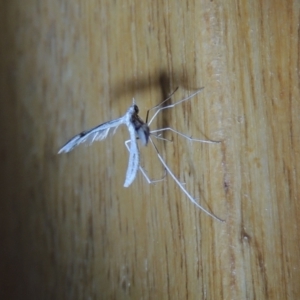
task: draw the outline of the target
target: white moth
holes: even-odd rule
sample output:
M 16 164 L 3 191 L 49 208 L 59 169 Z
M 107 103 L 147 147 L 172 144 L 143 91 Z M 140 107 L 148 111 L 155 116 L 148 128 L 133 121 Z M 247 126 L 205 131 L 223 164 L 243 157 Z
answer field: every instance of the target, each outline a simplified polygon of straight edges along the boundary
M 139 168 L 139 152 L 137 143 L 136 138 L 136 134 L 142 142 L 146 147 L 149 139 L 150 131 L 148 125 L 142 121 L 138 114 L 139 110 L 133 99 L 133 104 L 129 108 L 125 114 L 125 115 L 117 119 L 104 123 L 93 128 L 89 130 L 81 132 L 81 133 L 75 136 L 70 140 L 59 150 L 58 154 L 70 152 L 72 150 L 77 146 L 84 143 L 91 143 L 105 139 L 108 135 L 111 130 L 115 133 L 116 129 L 123 124 L 127 126 L 130 136 L 130 140 L 131 142 L 129 152 L 130 153 L 128 166 L 124 183 L 124 187 L 128 187 L 134 180 L 136 176 L 137 172 Z
M 137 137 L 145 147 L 147 145 L 149 140 L 153 146 L 159 159 L 166 170 L 189 199 L 193 203 L 200 209 L 210 216 L 219 221 L 224 222 L 222 220 L 202 207 L 188 192 L 180 181 L 176 177 L 159 153 L 157 148 L 151 138 L 150 134 L 156 133 L 168 130 L 172 131 L 192 141 L 195 141 L 207 143 L 219 143 L 215 141 L 194 139 L 183 134 L 169 127 L 155 130 L 150 132 L 149 126 L 160 111 L 170 108 L 190 99 L 200 92 L 204 88 L 201 88 L 194 93 L 183 99 L 173 104 L 162 107 L 163 103 L 170 99 L 177 89 L 165 100 L 151 109 L 157 109 L 150 121 L 147 123 L 148 116 L 150 109 L 147 112 L 146 123 L 138 116 L 139 109 L 134 100 L 132 105 L 128 109 L 124 116 L 117 119 L 106 122 L 91 129 L 83 132 L 75 136 L 70 140 L 59 150 L 58 154 L 70 152 L 72 150 L 77 146 L 84 143 L 91 143 L 105 139 L 111 131 L 115 133 L 116 129 L 121 125 L 126 125 L 130 135 L 130 140 L 126 141 L 125 144 L 129 152 L 129 160 L 125 178 L 124 187 L 128 187 L 134 180 L 137 174 L 139 168 L 149 184 L 153 182 L 147 176 L 145 172 L 140 165 L 139 152 L 137 142 Z

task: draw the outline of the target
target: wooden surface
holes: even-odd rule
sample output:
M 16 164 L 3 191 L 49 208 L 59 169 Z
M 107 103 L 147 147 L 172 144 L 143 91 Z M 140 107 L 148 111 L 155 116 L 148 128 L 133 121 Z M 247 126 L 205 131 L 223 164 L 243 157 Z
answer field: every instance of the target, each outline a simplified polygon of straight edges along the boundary
M 52 1 L 14 0 L 1 2 L 1 71 L 0 86 L 2 106 L 0 111 L 1 129 L 1 194 L 0 223 L 1 299 L 300 299 L 300 181 L 299 31 L 299 1 L 161 1 Z M 204 86 L 204 91 L 188 102 L 161 114 L 152 125 L 152 129 L 169 126 L 194 137 L 221 140 L 221 144 L 209 145 L 189 142 L 172 134 L 165 135 L 174 142 L 156 141 L 160 152 L 174 172 L 199 203 L 227 222 L 220 224 L 193 206 L 169 176 L 156 185 L 148 185 L 140 173 L 130 188 L 123 188 L 128 156 L 123 143 L 128 136 L 126 128 L 119 129 L 115 135 L 90 147 L 80 147 L 69 154 L 57 155 L 57 151 L 69 138 L 83 130 L 122 115 L 135 97 L 140 109 L 140 116 L 144 119 L 147 109 L 161 102 L 177 86 L 181 86 L 171 101 L 180 100 L 192 90 Z M 151 178 L 161 178 L 164 173 L 151 146 L 141 149 L 142 163 Z

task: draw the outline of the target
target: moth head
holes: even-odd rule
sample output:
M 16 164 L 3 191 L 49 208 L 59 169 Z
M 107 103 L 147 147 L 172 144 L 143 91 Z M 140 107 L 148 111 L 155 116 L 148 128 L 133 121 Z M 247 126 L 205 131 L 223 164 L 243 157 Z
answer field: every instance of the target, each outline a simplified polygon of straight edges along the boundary
M 132 106 L 131 106 L 136 114 L 140 113 L 139 112 L 139 109 L 137 105 L 136 106 L 136 102 L 134 98 L 132 100 Z
M 133 105 L 134 109 L 134 111 L 137 115 L 139 113 L 139 109 L 137 105 L 135 104 Z

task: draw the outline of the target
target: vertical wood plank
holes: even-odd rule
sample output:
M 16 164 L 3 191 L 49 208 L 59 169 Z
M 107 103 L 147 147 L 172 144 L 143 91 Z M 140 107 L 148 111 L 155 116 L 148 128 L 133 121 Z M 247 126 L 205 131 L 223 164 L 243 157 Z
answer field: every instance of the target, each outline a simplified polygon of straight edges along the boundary
M 298 299 L 300 295 L 299 190 L 300 115 L 299 90 L 299 1 L 195 1 L 177 2 L 153 1 L 148 3 L 133 0 L 119 1 L 13 1 L 0 3 L 1 24 L 0 95 L 3 103 L 0 113 L 2 135 L 0 147 L 1 159 L 0 257 L 1 265 L 1 299 Z M 173 102 L 182 99 L 195 89 L 204 86 L 205 90 L 189 101 L 161 113 L 153 123 L 152 129 L 170 126 L 190 136 L 223 141 L 212 145 L 189 142 L 173 134 L 163 134 L 173 142 L 155 140 L 161 154 L 178 178 L 199 203 L 227 222 L 217 222 L 196 208 L 184 195 L 169 175 L 160 183 L 148 185 L 140 173 L 130 188 L 123 188 L 128 157 L 124 142 L 129 137 L 126 128 L 120 128 L 115 135 L 90 147 L 81 147 L 66 155 L 57 155 L 58 150 L 69 138 L 83 130 L 122 115 L 135 98 L 140 109 L 140 116 L 144 118 L 147 110 L 162 101 L 177 86 L 181 87 L 172 98 Z M 151 178 L 158 179 L 165 175 L 153 148 L 141 148 L 142 164 Z

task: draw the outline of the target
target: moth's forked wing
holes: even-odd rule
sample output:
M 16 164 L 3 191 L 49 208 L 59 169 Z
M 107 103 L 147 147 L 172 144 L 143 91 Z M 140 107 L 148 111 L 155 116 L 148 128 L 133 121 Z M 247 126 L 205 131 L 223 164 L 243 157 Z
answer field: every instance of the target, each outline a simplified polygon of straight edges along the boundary
M 131 126 L 129 127 L 128 127 L 130 135 L 130 141 L 129 158 L 128 167 L 126 172 L 126 176 L 124 184 L 124 187 L 128 187 L 134 180 L 136 176 L 137 172 L 139 168 L 139 151 L 138 147 L 135 133 L 135 129 Z
M 95 141 L 99 141 L 104 139 L 108 136 L 109 132 L 113 132 L 114 133 L 118 127 L 119 126 L 125 122 L 123 117 L 122 117 L 115 120 L 104 123 L 93 128 L 89 130 L 81 132 L 81 133 L 75 136 L 70 140 L 59 150 L 58 154 L 70 152 L 72 150 L 77 146 L 84 143 L 91 144 Z

